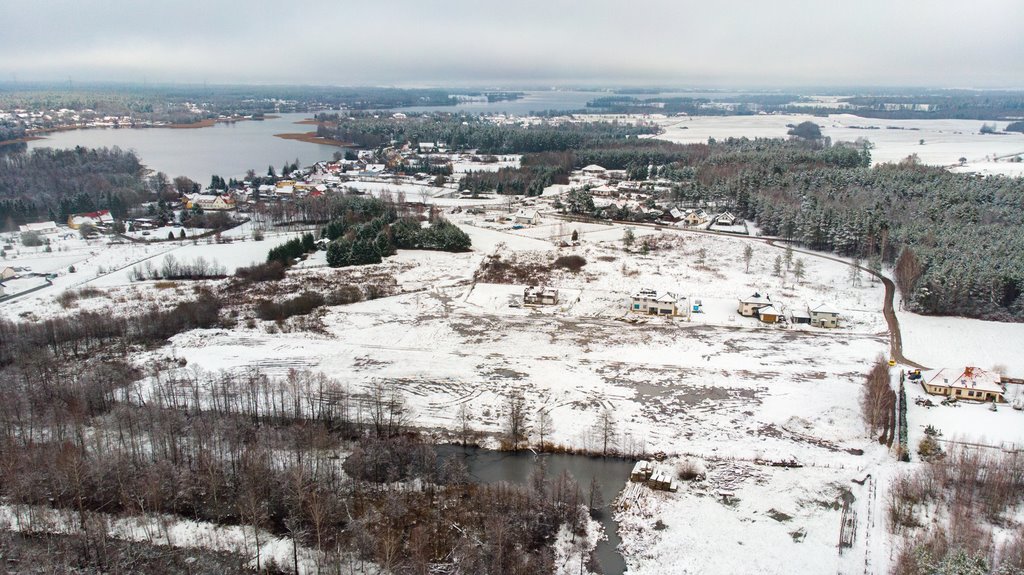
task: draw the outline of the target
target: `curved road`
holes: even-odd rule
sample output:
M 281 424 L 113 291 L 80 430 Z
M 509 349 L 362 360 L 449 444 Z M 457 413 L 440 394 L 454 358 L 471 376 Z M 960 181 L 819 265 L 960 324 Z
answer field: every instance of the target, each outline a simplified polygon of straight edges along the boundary
M 901 364 L 920 369 L 927 369 L 926 367 L 905 357 L 902 348 L 902 337 L 899 322 L 894 309 L 894 301 L 896 289 L 894 283 L 887 277 L 862 266 L 858 266 L 841 258 L 796 248 L 792 248 L 794 252 L 802 253 L 809 256 L 831 260 L 848 266 L 855 267 L 879 279 L 883 284 L 885 291 L 882 313 L 886 321 L 890 337 L 890 358 Z M 769 238 L 749 236 L 698 229 L 676 228 L 655 224 L 628 222 L 613 222 L 616 224 L 652 228 L 664 231 L 675 231 L 732 237 L 749 241 L 758 241 L 780 249 L 785 249 L 775 242 L 791 243 L 783 238 Z M 592 220 L 557 214 L 545 214 L 561 219 L 591 223 L 608 223 L 597 220 Z

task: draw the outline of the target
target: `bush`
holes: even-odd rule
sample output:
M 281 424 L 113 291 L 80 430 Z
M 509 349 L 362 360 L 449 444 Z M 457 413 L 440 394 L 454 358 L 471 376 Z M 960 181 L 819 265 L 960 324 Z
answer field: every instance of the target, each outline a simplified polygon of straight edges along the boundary
M 263 320 L 281 321 L 293 316 L 307 314 L 326 303 L 322 295 L 312 292 L 305 292 L 297 296 L 279 303 L 268 300 L 261 300 L 257 302 L 256 309 L 257 316 Z
M 576 255 L 569 255 L 567 256 L 561 256 L 556 259 L 553 265 L 553 267 L 566 269 L 573 272 L 578 272 L 587 262 L 582 256 Z
M 706 473 L 702 465 L 691 460 L 685 460 L 676 465 L 676 469 L 677 475 L 680 480 L 687 481 L 701 480 L 705 477 Z
M 928 461 L 942 456 L 943 452 L 936 439 L 931 435 L 926 435 L 919 444 L 918 449 L 918 454 L 923 460 Z
M 23 245 L 27 247 L 37 247 L 43 245 L 43 240 L 40 234 L 36 232 L 26 232 L 21 234 L 21 240 Z
M 244 281 L 249 282 L 278 281 L 285 277 L 285 266 L 279 261 L 271 261 L 271 262 L 238 268 L 235 273 L 235 276 Z

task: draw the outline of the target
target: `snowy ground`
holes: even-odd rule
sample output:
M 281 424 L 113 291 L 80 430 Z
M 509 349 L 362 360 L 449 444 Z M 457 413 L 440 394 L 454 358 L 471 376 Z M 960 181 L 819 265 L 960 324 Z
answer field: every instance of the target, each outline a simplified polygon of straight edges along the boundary
M 875 144 L 871 152 L 874 163 L 897 162 L 915 153 L 925 165 L 959 166 L 959 158 L 967 158 L 967 165 L 954 170 L 989 174 L 1024 175 L 1024 163 L 1008 161 L 1013 157 L 1024 155 L 1024 134 L 1017 133 L 984 135 L 979 132 L 985 122 L 969 120 L 889 120 L 865 118 L 844 114 L 835 114 L 825 118 L 807 115 L 709 116 L 664 119 L 659 122 L 667 130 L 657 138 L 684 143 L 706 142 L 710 138 L 722 139 L 730 137 L 771 138 L 786 137 L 787 125 L 811 121 L 821 126 L 823 135 L 831 138 L 833 142 L 850 141 L 865 138 Z M 1006 122 L 996 122 L 1000 130 L 1005 127 Z
M 506 398 L 513 392 L 523 393 L 532 411 L 547 409 L 555 422 L 547 440 L 576 447 L 598 448 L 594 428 L 602 409 L 613 411 L 622 450 L 669 453 L 669 470 L 683 456 L 703 463 L 708 478 L 672 494 L 628 488 L 620 518 L 623 549 L 631 573 L 836 572 L 886 572 L 890 546 L 880 514 L 889 476 L 898 468 L 891 455 L 865 435 L 858 408 L 862 379 L 872 362 L 889 349 L 882 307 L 883 288 L 866 277 L 854 288 L 845 264 L 798 252 L 807 272 L 802 280 L 772 275 L 773 262 L 784 250 L 755 239 L 635 226 L 633 249 L 623 249 L 624 226 L 572 223 L 551 219 L 515 230 L 480 216 L 466 216 L 462 227 L 473 239 L 474 251 L 462 254 L 403 251 L 379 265 L 349 270 L 354 274 L 379 272 L 396 278 L 401 295 L 322 310 L 323 332 L 282 330 L 271 322 L 178 334 L 169 345 L 140 357 L 183 356 L 191 369 L 236 371 L 256 366 L 277 377 L 294 368 L 317 370 L 344 382 L 356 393 L 379 381 L 395 382 L 410 400 L 417 426 L 452 429 L 458 406 L 469 406 L 476 430 L 499 435 Z M 168 254 L 185 261 L 201 256 L 231 269 L 264 259 L 266 250 L 299 232 L 284 233 L 253 243 L 250 230 L 237 230 L 233 244 L 102 245 L 72 239 L 50 254 L 23 251 L 17 255 L 35 268 L 60 271 L 55 286 L 0 306 L 5 316 L 62 312 L 52 299 L 67 287 L 96 286 L 106 293 L 75 303 L 81 309 L 100 309 L 155 297 L 188 296 L 187 281 L 166 289 L 149 282 L 130 284 L 126 271 L 144 257 L 157 262 Z M 1005 363 L 1012 373 L 1015 325 L 944 319 L 951 333 L 970 334 L 937 347 L 943 333 L 928 319 L 902 313 L 906 355 L 929 366 L 933 357 L 964 364 L 971 353 L 992 352 L 973 364 Z M 943 428 L 945 438 L 989 443 L 1024 440 L 1020 414 L 1006 406 L 994 415 L 983 406 L 965 405 L 955 408 L 910 406 L 911 443 L 927 423 Z M 482 261 L 496 254 L 507 261 L 549 265 L 557 256 L 575 254 L 588 260 L 581 272 L 551 271 L 549 284 L 561 291 L 558 306 L 521 307 L 522 285 L 473 283 Z M 736 315 L 736 297 L 765 292 L 786 308 L 826 303 L 844 312 L 839 329 L 773 326 Z M 626 310 L 628 295 L 643 286 L 701 298 L 704 310 L 687 320 L 631 316 Z M 838 554 L 837 541 L 844 497 L 859 520 L 853 547 Z M 332 273 L 319 253 L 291 273 L 300 278 Z M 787 470 L 756 461 L 795 461 L 804 467 Z M 581 239 L 577 247 L 557 248 L 575 230 Z M 743 247 L 754 248 L 749 271 L 744 270 Z M 977 433 L 982 418 L 1000 434 Z M 653 246 L 646 254 L 639 251 L 644 239 Z M 73 275 L 61 270 L 72 264 L 79 269 Z
M 1007 376 L 1022 378 L 1024 374 L 1024 324 L 995 322 L 966 318 L 923 316 L 907 312 L 898 312 L 903 340 L 903 350 L 906 357 L 931 368 L 973 366 L 1004 371 Z

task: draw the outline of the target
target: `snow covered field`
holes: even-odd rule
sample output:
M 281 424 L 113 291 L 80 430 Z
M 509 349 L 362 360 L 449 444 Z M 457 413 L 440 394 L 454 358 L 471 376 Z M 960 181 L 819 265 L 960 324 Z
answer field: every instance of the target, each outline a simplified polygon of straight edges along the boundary
M 899 312 L 898 316 L 901 326 L 905 356 L 928 367 L 936 368 L 956 366 L 976 366 L 987 370 L 1003 366 L 1006 375 L 1019 378 L 1024 376 L 1024 324 L 996 322 L 965 318 L 923 316 L 907 312 Z
M 746 137 L 786 138 L 787 125 L 810 121 L 820 125 L 823 135 L 831 138 L 833 142 L 850 141 L 865 138 L 874 144 L 871 154 L 874 163 L 897 162 L 915 153 L 924 164 L 946 166 L 959 166 L 960 157 L 968 159 L 965 167 L 957 167 L 955 171 L 978 172 L 987 174 L 1024 175 L 1024 163 L 1007 161 L 1012 157 L 1024 154 L 1024 134 L 1017 133 L 984 135 L 979 132 L 985 122 L 970 120 L 889 120 L 866 118 L 845 114 L 834 114 L 825 118 L 807 115 L 709 116 L 664 119 L 659 121 L 666 130 L 658 138 L 681 143 L 704 143 L 710 138 Z M 1005 127 L 1006 122 L 996 122 L 1000 130 Z

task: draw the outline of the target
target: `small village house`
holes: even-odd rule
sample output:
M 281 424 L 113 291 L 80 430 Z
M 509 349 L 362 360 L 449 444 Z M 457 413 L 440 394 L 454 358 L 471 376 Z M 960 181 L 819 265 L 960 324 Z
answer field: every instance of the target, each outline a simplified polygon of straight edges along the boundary
M 19 226 L 19 231 L 21 234 L 30 233 L 35 233 L 41 235 L 46 235 L 57 234 L 59 230 L 56 223 L 52 221 L 45 221 L 47 222 L 29 223 Z
M 811 325 L 819 327 L 834 328 L 839 326 L 840 312 L 828 305 L 822 304 L 809 310 Z
M 607 170 L 601 166 L 594 164 L 586 166 L 581 170 L 583 174 L 591 176 L 603 176 Z
M 653 289 L 643 288 L 631 295 L 629 310 L 635 313 L 654 315 L 671 316 L 684 315 L 689 316 L 690 309 L 688 299 L 671 292 L 659 292 Z
M 68 220 L 68 225 L 71 229 L 78 230 L 81 226 L 86 224 L 99 227 L 113 224 L 114 220 L 108 209 L 99 211 L 69 215 Z
M 523 208 L 516 213 L 513 218 L 514 223 L 519 224 L 527 224 L 531 225 L 536 224 L 539 220 L 539 212 L 535 209 Z
M 961 399 L 1005 403 L 1005 389 L 999 374 L 987 371 L 980 368 L 968 366 L 961 370 L 946 368 L 941 369 L 926 382 L 922 379 L 922 385 L 927 393 Z
M 558 303 L 558 290 L 543 286 L 529 286 L 524 289 L 524 304 L 531 305 L 554 305 Z
M 744 317 L 755 317 L 758 309 L 773 304 L 768 295 L 763 296 L 756 291 L 753 295 L 745 298 L 740 298 L 737 312 Z
M 728 226 L 737 225 L 741 221 L 730 212 L 726 211 L 719 214 L 715 217 L 714 223 L 715 225 Z
M 200 194 L 196 194 L 191 196 L 186 196 L 185 207 L 188 209 L 200 208 L 204 211 L 227 211 L 235 209 L 236 203 L 233 197 L 226 195 Z

